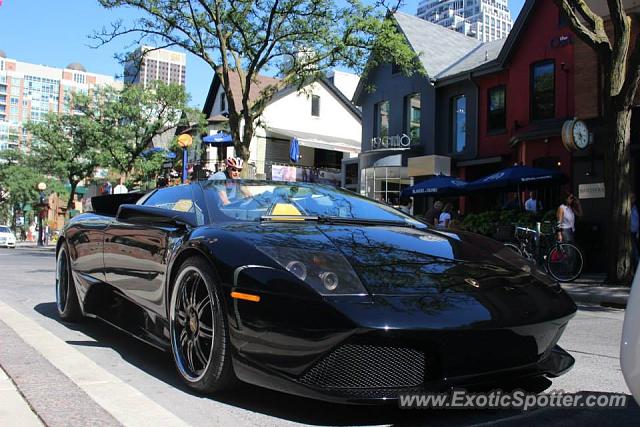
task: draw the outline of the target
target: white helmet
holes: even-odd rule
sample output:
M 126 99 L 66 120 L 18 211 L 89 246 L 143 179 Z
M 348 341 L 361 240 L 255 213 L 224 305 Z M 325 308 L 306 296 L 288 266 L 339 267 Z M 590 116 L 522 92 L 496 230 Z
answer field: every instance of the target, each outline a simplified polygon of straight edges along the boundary
M 230 157 L 226 159 L 226 167 L 229 168 L 234 168 L 238 170 L 242 170 L 243 168 L 244 162 L 242 158 L 240 157 Z

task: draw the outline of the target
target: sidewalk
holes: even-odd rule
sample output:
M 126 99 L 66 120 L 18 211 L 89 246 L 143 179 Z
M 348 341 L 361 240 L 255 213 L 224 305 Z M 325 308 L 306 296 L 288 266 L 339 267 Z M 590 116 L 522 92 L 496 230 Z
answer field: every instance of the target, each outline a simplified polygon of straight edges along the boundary
M 42 246 L 38 246 L 36 242 L 25 241 L 21 241 L 16 243 L 16 248 L 26 248 L 30 249 L 47 250 L 54 250 L 56 246 L 56 243 L 51 243 L 51 242 L 47 245 Z
M 0 424 L 7 425 L 16 425 L 27 427 L 39 427 L 43 425 L 40 420 L 30 407 L 22 395 L 17 389 L 15 385 L 0 366 Z
M 576 303 L 581 303 L 594 304 L 616 308 L 625 308 L 626 306 L 630 291 L 630 287 L 619 287 L 605 286 L 603 283 L 605 279 L 605 274 L 585 274 L 571 283 L 561 283 L 562 288 L 573 298 Z

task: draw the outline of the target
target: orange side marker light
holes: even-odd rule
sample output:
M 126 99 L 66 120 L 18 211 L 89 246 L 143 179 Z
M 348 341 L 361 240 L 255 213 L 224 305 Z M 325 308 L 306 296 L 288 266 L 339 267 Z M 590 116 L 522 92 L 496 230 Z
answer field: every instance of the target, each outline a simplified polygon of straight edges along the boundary
M 255 302 L 259 302 L 260 300 L 260 296 L 256 295 L 249 294 L 237 292 L 231 292 L 231 297 L 233 298 L 245 300 Z

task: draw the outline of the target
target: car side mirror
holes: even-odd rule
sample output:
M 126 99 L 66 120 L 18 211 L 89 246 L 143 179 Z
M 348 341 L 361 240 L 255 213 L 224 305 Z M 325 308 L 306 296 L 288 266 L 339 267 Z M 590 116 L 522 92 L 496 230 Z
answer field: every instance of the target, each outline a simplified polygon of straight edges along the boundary
M 135 224 L 159 225 L 174 226 L 180 226 L 187 225 L 193 227 L 197 226 L 196 214 L 192 212 L 185 212 L 177 211 L 155 207 L 132 204 L 122 204 L 119 208 L 116 217 L 118 221 Z

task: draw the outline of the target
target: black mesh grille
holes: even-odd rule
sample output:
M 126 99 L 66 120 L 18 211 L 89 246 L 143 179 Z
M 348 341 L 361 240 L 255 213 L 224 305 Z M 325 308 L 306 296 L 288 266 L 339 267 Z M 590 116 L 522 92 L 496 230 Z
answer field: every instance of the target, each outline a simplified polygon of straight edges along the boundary
M 366 388 L 397 388 L 418 386 L 424 382 L 425 366 L 425 356 L 422 352 L 408 348 L 348 344 L 338 347 L 303 375 L 300 380 L 303 384 L 324 388 L 339 388 L 343 389 Z

